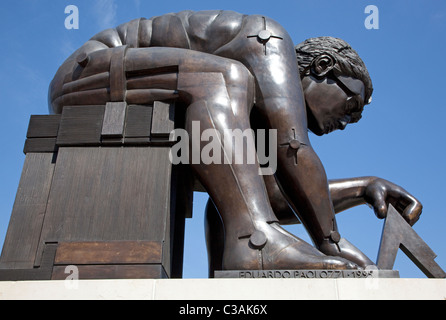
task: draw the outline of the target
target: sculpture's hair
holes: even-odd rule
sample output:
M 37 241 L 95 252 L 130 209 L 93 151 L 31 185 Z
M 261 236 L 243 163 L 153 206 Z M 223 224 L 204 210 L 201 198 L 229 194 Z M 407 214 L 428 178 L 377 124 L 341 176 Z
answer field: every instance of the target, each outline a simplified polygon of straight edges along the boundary
M 372 95 L 373 89 L 372 82 L 367 69 L 364 63 L 354 49 L 346 42 L 344 40 L 332 37 L 317 37 L 308 39 L 296 46 L 295 48 L 301 75 L 306 71 L 311 64 L 314 58 L 322 54 L 330 54 L 336 59 L 337 63 L 335 67 L 345 75 L 359 79 L 365 84 L 365 103 L 367 103 Z

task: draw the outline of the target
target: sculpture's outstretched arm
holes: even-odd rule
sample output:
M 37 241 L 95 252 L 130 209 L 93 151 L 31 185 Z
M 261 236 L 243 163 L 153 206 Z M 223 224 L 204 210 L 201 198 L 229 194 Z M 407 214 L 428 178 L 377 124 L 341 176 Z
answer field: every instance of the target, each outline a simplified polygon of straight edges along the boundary
M 339 212 L 361 204 L 369 204 L 373 209 L 378 218 L 385 218 L 387 213 L 388 204 L 392 204 L 402 215 L 407 222 L 412 226 L 418 220 L 422 211 L 422 205 L 418 200 L 403 188 L 387 180 L 375 177 L 360 177 L 358 178 L 330 180 L 330 191 L 332 199 L 336 212 Z
M 329 189 L 334 209 L 336 214 L 356 206 L 366 204 L 373 208 L 376 215 L 380 218 L 386 217 L 388 205 L 391 204 L 398 209 L 409 224 L 413 225 L 419 218 L 422 212 L 422 204 L 412 195 L 404 189 L 397 185 L 387 180 L 371 176 L 363 177 L 329 180 Z M 265 176 L 265 182 L 272 207 L 278 219 L 281 224 L 293 224 L 300 223 L 298 219 L 290 208 L 277 183 L 273 176 Z

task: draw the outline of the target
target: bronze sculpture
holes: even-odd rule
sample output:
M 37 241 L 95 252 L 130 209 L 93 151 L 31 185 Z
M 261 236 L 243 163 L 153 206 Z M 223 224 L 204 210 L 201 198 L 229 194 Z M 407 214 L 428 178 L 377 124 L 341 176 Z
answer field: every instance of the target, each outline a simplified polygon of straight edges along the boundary
M 57 73 L 50 87 L 50 112 L 59 114 L 64 106 L 103 105 L 109 101 L 144 105 L 159 100 L 176 100 L 185 106 L 186 119 L 185 128 L 190 132 L 192 121 L 199 121 L 202 129 L 212 128 L 221 131 L 236 128 L 243 130 L 251 127 L 249 116 L 253 107 L 260 117 L 255 125 L 278 130 L 277 148 L 278 162 L 276 176 L 258 176 L 259 164 L 191 164 L 194 171 L 208 192 L 224 224 L 224 252 L 211 251 L 220 257 L 217 268 L 230 269 L 353 269 L 374 266 L 373 262 L 340 235 L 334 213 L 362 203 L 372 204 L 380 217 L 385 216 L 387 202 L 393 203 L 410 223 L 415 223 L 421 212 L 421 203 L 403 189 L 387 181 L 373 178 L 359 178 L 328 183 L 324 169 L 309 142 L 307 128 L 320 136 L 359 120 L 364 105 L 371 101 L 372 87 L 366 68 L 353 49 L 341 40 L 330 38 L 311 39 L 296 48 L 285 30 L 276 22 L 264 16 L 246 16 L 230 11 L 183 12 L 147 19 L 138 19 L 97 34 L 66 60 Z M 297 215 L 310 233 L 316 248 L 280 228 L 279 221 L 294 220 Z M 215 238 L 212 242 L 221 248 L 221 244 Z

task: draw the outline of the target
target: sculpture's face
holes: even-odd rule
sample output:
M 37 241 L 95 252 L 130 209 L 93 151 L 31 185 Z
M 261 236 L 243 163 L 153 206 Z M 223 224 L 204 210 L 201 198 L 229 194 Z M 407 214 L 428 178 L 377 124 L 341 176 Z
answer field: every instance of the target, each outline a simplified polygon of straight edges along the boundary
M 308 128 L 317 135 L 327 134 L 337 129 L 344 130 L 347 124 L 359 121 L 364 105 L 364 84 L 359 80 L 354 78 L 341 76 L 329 75 L 319 79 L 310 74 L 302 79 L 302 84 L 306 102 L 307 108 Z

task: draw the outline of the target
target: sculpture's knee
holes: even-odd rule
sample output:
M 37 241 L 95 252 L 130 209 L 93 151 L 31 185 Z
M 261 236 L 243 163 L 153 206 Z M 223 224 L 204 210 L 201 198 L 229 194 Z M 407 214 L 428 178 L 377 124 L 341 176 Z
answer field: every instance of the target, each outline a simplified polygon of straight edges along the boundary
M 232 98 L 237 99 L 242 99 L 241 103 L 243 104 L 247 103 L 249 108 L 254 102 L 255 87 L 255 83 L 254 78 L 248 69 L 241 63 L 237 61 L 231 61 L 228 65 L 228 67 L 224 75 L 227 85 L 228 91 Z
M 241 85 L 243 86 L 247 84 L 251 81 L 253 81 L 253 78 L 251 74 L 247 68 L 241 63 L 237 61 L 232 61 L 228 63 L 225 74 L 225 78 L 227 82 L 232 84 L 235 85 Z
M 225 75 L 225 79 L 229 86 L 239 88 L 246 90 L 254 87 L 254 78 L 249 70 L 241 63 L 237 61 L 231 61 L 228 65 Z

